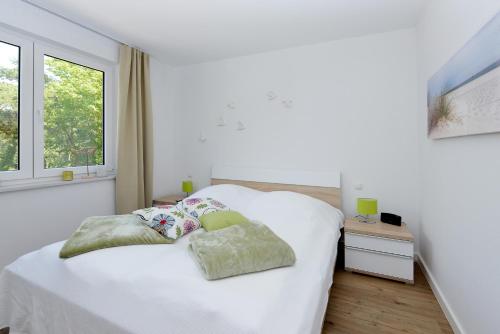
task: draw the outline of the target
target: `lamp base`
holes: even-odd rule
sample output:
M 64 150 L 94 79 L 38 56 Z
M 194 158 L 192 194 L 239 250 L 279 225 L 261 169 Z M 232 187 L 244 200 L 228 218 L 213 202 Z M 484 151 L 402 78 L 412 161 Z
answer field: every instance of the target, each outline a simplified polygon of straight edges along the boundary
M 371 218 L 367 215 L 368 216 L 358 215 L 354 217 L 358 222 L 369 224 L 375 224 L 376 222 L 376 220 L 374 219 L 369 219 Z

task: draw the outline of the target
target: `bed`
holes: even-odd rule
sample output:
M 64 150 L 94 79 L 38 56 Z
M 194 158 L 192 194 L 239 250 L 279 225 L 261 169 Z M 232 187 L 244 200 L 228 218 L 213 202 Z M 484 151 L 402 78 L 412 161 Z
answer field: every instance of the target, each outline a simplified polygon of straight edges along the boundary
M 10 326 L 12 334 L 21 333 L 52 334 L 63 333 L 143 333 L 147 334 L 214 333 L 221 334 L 288 333 L 320 333 L 328 300 L 328 292 L 332 282 L 337 246 L 344 217 L 340 209 L 340 177 L 338 173 L 322 173 L 217 168 L 213 167 L 212 184 L 191 196 L 216 198 L 251 219 L 265 223 L 278 235 L 292 246 L 298 259 L 294 266 L 212 281 L 205 280 L 188 250 L 189 236 L 182 238 L 172 245 L 142 245 L 110 248 L 92 252 L 65 260 L 59 259 L 58 254 L 64 242 L 55 243 L 21 257 L 4 269 L 0 276 L 0 328 Z M 200 230 L 192 233 L 204 233 Z

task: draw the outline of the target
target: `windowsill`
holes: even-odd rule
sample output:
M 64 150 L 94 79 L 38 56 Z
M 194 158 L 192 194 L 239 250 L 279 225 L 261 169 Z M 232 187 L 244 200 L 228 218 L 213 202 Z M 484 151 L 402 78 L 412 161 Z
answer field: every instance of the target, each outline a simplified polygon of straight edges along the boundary
M 101 181 L 114 180 L 116 177 L 116 175 L 107 175 L 109 176 L 102 177 L 92 176 L 88 178 L 76 178 L 72 181 L 64 181 L 59 178 L 61 177 L 56 178 L 46 179 L 30 180 L 29 182 L 17 183 L 2 185 L 0 182 L 0 193 L 29 190 L 62 186 L 79 184 L 97 182 Z

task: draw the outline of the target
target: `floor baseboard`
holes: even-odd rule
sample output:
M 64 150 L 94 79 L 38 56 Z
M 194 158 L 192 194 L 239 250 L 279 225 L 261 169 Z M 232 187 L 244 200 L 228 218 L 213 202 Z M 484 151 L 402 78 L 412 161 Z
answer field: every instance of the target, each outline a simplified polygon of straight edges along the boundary
M 455 314 L 451 309 L 446 299 L 434 278 L 434 277 L 423 259 L 419 254 L 415 254 L 415 258 L 428 282 L 438 302 L 455 334 L 466 334 L 466 333 Z

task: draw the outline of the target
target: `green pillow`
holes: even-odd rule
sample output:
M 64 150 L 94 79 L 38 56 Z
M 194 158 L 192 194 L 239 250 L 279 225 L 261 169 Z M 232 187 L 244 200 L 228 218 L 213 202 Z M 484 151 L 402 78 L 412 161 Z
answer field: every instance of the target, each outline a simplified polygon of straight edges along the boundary
M 65 243 L 59 254 L 60 258 L 68 258 L 88 252 L 101 249 L 120 246 L 148 244 L 167 244 L 175 241 L 164 237 L 153 229 L 143 224 L 141 219 L 135 215 L 119 215 L 115 216 L 110 216 L 90 217 L 85 219 L 80 226 Z
M 234 225 L 244 223 L 249 223 L 249 220 L 242 215 L 238 212 L 234 211 L 218 211 L 205 214 L 199 219 L 203 227 L 208 231 L 212 231 L 222 229 Z

